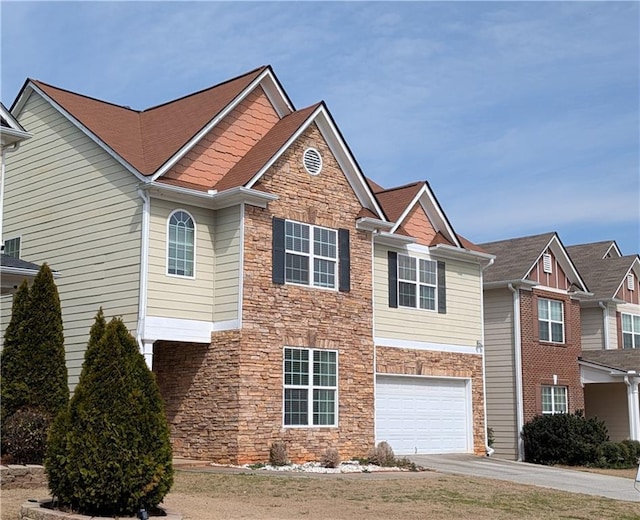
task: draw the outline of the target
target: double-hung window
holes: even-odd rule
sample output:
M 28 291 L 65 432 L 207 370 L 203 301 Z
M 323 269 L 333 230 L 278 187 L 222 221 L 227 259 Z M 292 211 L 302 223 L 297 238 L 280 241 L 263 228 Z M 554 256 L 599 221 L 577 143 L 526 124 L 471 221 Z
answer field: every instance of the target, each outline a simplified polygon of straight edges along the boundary
M 21 240 L 19 236 L 15 238 L 9 239 L 4 242 L 4 246 L 3 253 L 7 256 L 16 258 L 20 258 L 20 244 Z
M 550 414 L 567 413 L 568 409 L 567 388 L 566 386 L 556 386 L 546 385 L 542 387 L 542 414 Z
M 397 257 L 398 301 L 398 305 L 404 307 L 410 307 L 431 310 L 436 310 L 437 306 L 437 262 L 430 260 L 417 258 L 399 254 Z
M 540 341 L 559 343 L 565 343 L 564 324 L 564 317 L 563 302 L 541 298 L 538 301 L 538 314 L 539 336 Z
M 640 315 L 621 314 L 622 326 L 622 330 L 623 348 L 627 349 L 632 348 L 640 348 Z
M 330 229 L 289 221 L 285 221 L 285 281 L 291 283 L 309 285 L 316 287 L 335 289 L 337 285 L 337 268 L 338 260 L 337 231 Z
M 335 426 L 337 422 L 337 351 L 296 348 L 285 347 L 284 352 L 284 426 Z
M 169 218 L 168 223 L 167 273 L 171 275 L 190 277 L 194 277 L 195 249 L 195 226 L 193 218 L 186 211 L 178 210 L 172 213 Z

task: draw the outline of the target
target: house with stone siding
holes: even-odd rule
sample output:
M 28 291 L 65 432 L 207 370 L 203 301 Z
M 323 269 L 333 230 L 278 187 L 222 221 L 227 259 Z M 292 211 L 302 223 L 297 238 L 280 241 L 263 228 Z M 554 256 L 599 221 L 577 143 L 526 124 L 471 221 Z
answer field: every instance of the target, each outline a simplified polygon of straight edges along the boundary
M 10 111 L 33 135 L 12 158 L 6 185 L 6 232 L 22 236 L 20 254 L 64 272 L 59 284 L 71 387 L 77 382 L 92 319 L 100 305 L 107 316 L 119 314 L 136 337 L 165 399 L 175 456 L 235 463 L 266 461 L 271 443 L 284 440 L 292 461 L 317 460 L 327 447 L 337 448 L 343 458 L 365 455 L 376 442 L 387 440 L 398 454 L 463 452 L 481 454 L 486 450 L 484 372 L 483 273 L 493 256 L 457 234 L 426 181 L 388 190 L 366 178 L 324 102 L 296 110 L 270 66 L 265 66 L 206 89 L 146 110 L 133 110 L 28 78 Z M 11 302 L 3 297 L 2 312 L 5 317 Z
M 582 350 L 581 317 L 581 299 L 590 296 L 589 289 L 556 233 L 549 233 L 480 244 L 482 248 L 495 256 L 495 261 L 484 273 L 484 301 L 487 425 L 493 429 L 495 456 L 520 460 L 524 458 L 523 444 L 520 433 L 524 424 L 539 414 L 565 413 L 585 409 L 579 360 Z
M 582 351 L 579 360 L 582 381 L 584 388 L 585 413 L 587 417 L 597 417 L 605 422 L 611 439 L 617 442 L 625 439 L 640 440 L 640 406 L 638 396 L 638 383 L 640 379 L 640 259 L 637 254 L 623 256 L 615 241 L 605 241 L 568 246 L 567 251 L 594 295 L 580 299 L 581 309 Z

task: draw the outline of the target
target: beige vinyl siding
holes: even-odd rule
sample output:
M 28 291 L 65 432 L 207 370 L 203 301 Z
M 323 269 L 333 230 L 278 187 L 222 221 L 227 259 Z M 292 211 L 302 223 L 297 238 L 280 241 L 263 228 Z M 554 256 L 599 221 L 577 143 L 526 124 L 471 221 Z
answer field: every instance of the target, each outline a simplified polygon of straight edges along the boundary
M 584 386 L 585 409 L 585 414 L 587 418 L 596 417 L 605 422 L 611 441 L 618 442 L 629 438 L 628 406 L 626 384 L 622 383 L 600 383 L 588 384 Z
M 18 151 L 7 155 L 5 194 L 4 235 L 22 235 L 21 258 L 37 263 L 47 262 L 62 275 L 56 281 L 61 299 L 66 351 L 71 387 L 75 385 L 80 372 L 89 330 L 96 312 L 101 305 L 107 317 L 121 316 L 132 333 L 136 330 L 138 306 L 141 212 L 143 206 L 136 192 L 138 180 L 79 130 L 36 94 L 31 94 L 17 120 L 34 136 L 22 144 Z M 6 316 L 4 297 L 2 315 Z
M 487 409 L 487 426 L 493 429 L 495 441 L 493 448 L 497 457 L 517 459 L 517 431 L 515 391 L 515 367 L 513 337 L 513 304 L 512 293 L 506 289 L 498 289 L 484 292 L 484 296 L 486 397 Z
M 179 203 L 151 198 L 149 254 L 148 263 L 149 273 L 147 303 L 147 315 L 161 317 L 197 320 L 211 322 L 213 318 L 214 272 L 214 212 L 209 209 L 189 206 Z M 187 211 L 195 221 L 196 232 L 195 249 L 195 277 L 191 278 L 167 274 L 167 222 L 171 213 L 179 209 Z
M 466 346 L 475 346 L 477 341 L 482 339 L 481 308 L 480 267 L 476 264 L 447 259 L 446 264 L 447 310 L 446 314 L 440 314 L 436 311 L 404 308 L 391 308 L 388 304 L 388 266 L 387 253 L 391 249 L 376 245 L 374 255 L 375 336 L 403 340 Z M 421 257 L 412 252 L 411 256 Z M 399 254 L 407 254 L 399 250 Z
M 603 310 L 599 307 L 581 307 L 582 350 L 600 350 L 604 348 L 603 333 Z
M 242 211 L 241 205 L 227 208 L 216 211 L 215 236 L 216 268 L 215 273 L 215 292 L 214 321 L 238 320 L 239 293 L 241 266 L 241 245 Z

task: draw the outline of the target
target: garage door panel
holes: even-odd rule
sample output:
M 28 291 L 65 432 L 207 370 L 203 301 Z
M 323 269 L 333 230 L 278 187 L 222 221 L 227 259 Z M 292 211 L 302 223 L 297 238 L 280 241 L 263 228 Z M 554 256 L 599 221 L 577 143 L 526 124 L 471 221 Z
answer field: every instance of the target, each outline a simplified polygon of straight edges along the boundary
M 417 453 L 447 453 L 468 451 L 469 423 L 469 400 L 465 380 L 387 376 L 378 376 L 376 395 L 376 437 L 378 441 L 386 440 L 398 455 L 407 455 Z

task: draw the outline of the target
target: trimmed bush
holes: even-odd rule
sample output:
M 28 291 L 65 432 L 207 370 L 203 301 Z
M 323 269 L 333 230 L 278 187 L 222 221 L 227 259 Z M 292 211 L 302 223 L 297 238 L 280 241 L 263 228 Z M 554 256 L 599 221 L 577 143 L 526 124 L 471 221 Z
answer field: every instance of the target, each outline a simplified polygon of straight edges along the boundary
M 601 455 L 601 445 L 610 439 L 604 422 L 594 418 L 586 419 L 580 410 L 573 414 L 539 415 L 524 425 L 522 433 L 524 444 L 526 461 L 541 464 L 587 465 L 595 463 Z
M 3 348 L 0 354 L 0 375 L 1 379 L 0 392 L 0 420 L 4 428 L 6 420 L 20 409 L 29 406 L 29 390 L 26 380 L 25 372 L 29 370 L 30 363 L 28 351 L 24 342 L 24 333 L 29 311 L 29 291 L 28 282 L 24 280 L 13 297 L 12 311 L 10 320 L 5 331 Z
M 172 457 L 168 426 L 155 377 L 148 368 L 135 340 L 128 331 L 121 319 L 115 318 L 104 328 L 104 319 L 100 310 L 92 329 L 81 375 L 68 409 L 57 417 L 52 428 L 45 465 L 51 491 L 61 504 L 81 514 L 100 516 L 121 516 L 132 515 L 141 508 L 150 509 L 158 505 L 169 491 L 173 481 Z
M 627 463 L 630 467 L 637 466 L 640 462 L 640 441 L 628 440 L 628 439 L 621 442 L 627 447 L 628 451 L 628 456 Z
M 336 468 L 341 464 L 341 459 L 338 450 L 334 448 L 327 448 L 323 453 L 321 457 L 320 463 L 322 467 L 327 468 Z
M 287 447 L 285 442 L 281 441 L 274 441 L 271 445 L 269 455 L 269 463 L 273 466 L 284 466 L 289 464 Z
M 368 459 L 370 463 L 376 465 L 384 467 L 392 467 L 396 465 L 396 460 L 394 452 L 390 445 L 386 442 L 382 441 L 375 447 L 369 452 Z
M 47 436 L 50 420 L 48 415 L 40 410 L 25 408 L 14 413 L 3 424 L 3 434 L 2 439 L 3 451 L 11 455 L 14 464 L 42 464 L 45 455 Z

